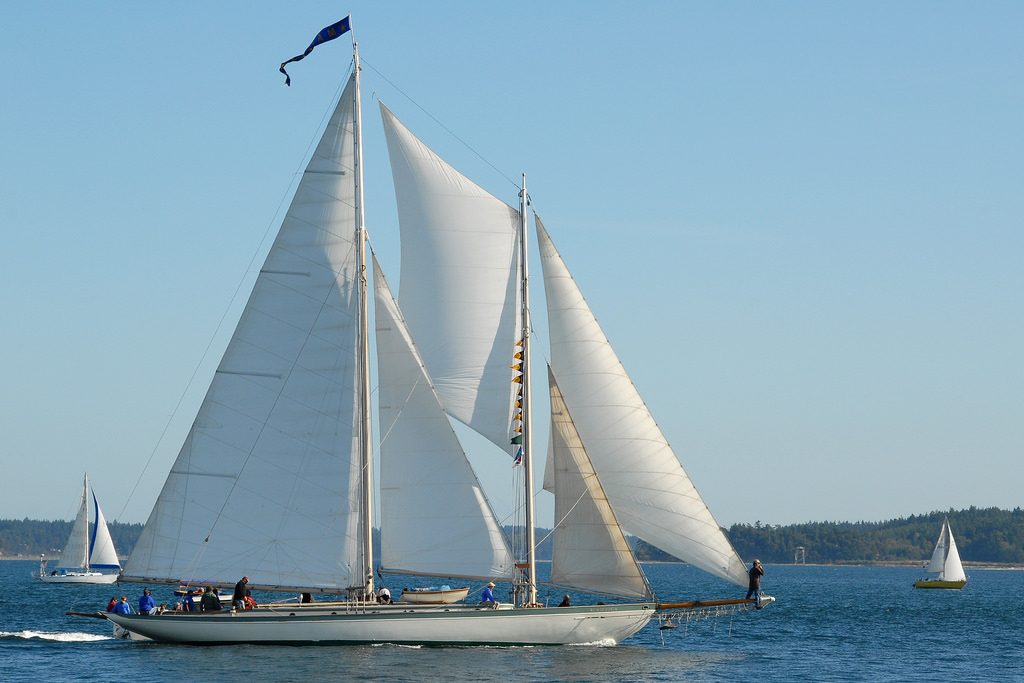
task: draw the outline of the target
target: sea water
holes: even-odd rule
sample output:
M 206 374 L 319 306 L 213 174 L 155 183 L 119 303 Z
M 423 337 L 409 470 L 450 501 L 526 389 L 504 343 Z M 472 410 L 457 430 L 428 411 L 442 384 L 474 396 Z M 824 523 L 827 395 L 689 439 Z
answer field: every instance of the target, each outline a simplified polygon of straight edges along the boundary
M 505 647 L 312 646 L 182 646 L 114 640 L 106 621 L 67 617 L 65 611 L 102 611 L 111 596 L 125 594 L 136 605 L 142 585 L 105 586 L 46 584 L 34 579 L 35 562 L 0 561 L 0 681 L 341 681 L 356 680 L 421 681 L 425 680 L 526 681 L 1024 681 L 1024 571 L 969 569 L 969 582 L 962 591 L 913 589 L 920 570 L 888 567 L 767 566 L 762 587 L 779 601 L 760 611 L 687 623 L 662 631 L 657 621 L 617 646 Z M 645 564 L 644 569 L 662 601 L 740 597 L 746 592 L 681 564 Z M 153 586 L 157 602 L 172 602 L 170 587 Z M 541 598 L 554 605 L 561 599 L 562 591 L 542 590 Z M 396 596 L 405 579 L 396 579 L 389 587 Z

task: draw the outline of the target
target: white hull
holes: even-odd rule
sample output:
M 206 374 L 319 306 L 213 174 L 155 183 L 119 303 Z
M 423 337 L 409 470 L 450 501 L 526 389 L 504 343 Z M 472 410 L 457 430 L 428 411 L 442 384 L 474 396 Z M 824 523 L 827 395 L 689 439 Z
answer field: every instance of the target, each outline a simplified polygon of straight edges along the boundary
M 403 605 L 381 606 L 364 609 L 344 606 L 284 609 L 264 608 L 244 612 L 198 613 L 167 613 L 155 616 L 106 614 L 108 620 L 133 634 L 161 642 L 207 644 L 252 643 L 328 644 L 387 643 L 441 645 L 550 645 L 595 643 L 604 644 L 616 643 L 634 634 L 647 624 L 655 613 L 654 604 L 631 604 L 556 608 L 509 608 L 495 609 L 464 607 L 411 608 Z
M 61 575 L 43 575 L 38 578 L 42 581 L 49 583 L 68 583 L 91 584 L 112 584 L 116 582 L 118 578 L 118 574 L 106 574 L 95 572 L 71 572 Z

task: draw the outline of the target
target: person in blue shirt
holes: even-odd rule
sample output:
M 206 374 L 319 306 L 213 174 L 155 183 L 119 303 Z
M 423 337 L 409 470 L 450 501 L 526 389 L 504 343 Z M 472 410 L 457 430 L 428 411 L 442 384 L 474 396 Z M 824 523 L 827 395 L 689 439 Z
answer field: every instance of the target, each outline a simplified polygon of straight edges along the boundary
M 481 597 L 480 606 L 487 607 L 497 607 L 497 602 L 494 597 L 492 589 L 496 586 L 493 582 L 489 582 L 482 592 Z
M 139 601 L 139 606 L 138 610 L 140 614 L 148 615 L 156 613 L 156 604 L 154 599 L 152 597 L 151 592 L 148 588 L 145 589 Z
M 127 615 L 131 614 L 131 609 L 126 596 L 122 596 L 119 602 L 113 607 L 113 612 L 117 614 Z

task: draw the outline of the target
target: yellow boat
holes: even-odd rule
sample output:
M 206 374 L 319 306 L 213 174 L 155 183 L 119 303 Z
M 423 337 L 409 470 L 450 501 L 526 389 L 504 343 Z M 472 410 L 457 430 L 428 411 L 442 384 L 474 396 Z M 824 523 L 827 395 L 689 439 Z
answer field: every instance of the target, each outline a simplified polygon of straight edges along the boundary
M 967 581 L 966 579 L 955 581 L 924 579 L 914 582 L 914 588 L 931 589 L 959 589 L 963 588 Z

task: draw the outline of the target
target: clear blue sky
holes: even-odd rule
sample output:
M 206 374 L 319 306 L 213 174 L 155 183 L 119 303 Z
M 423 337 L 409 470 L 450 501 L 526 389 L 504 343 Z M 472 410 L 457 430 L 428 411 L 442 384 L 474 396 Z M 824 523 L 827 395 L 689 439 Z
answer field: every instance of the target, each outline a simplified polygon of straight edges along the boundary
M 721 523 L 883 519 L 951 507 L 1020 505 L 1024 477 L 1024 192 L 1024 5 L 1015 2 L 709 3 L 235 2 L 4 3 L 0 8 L 0 230 L 0 359 L 0 517 L 70 518 L 83 471 L 90 471 L 108 517 L 144 521 L 195 412 L 226 339 L 216 331 L 264 238 L 349 66 L 350 41 L 332 42 L 292 68 L 293 86 L 285 89 L 277 65 L 303 50 L 319 29 L 351 12 L 364 60 L 368 224 L 385 267 L 398 278 L 397 221 L 375 99 L 377 95 L 442 155 L 497 195 L 514 203 L 512 179 L 525 170 L 536 206 L 641 393 Z M 389 80 L 487 159 L 486 165 L 394 88 Z

